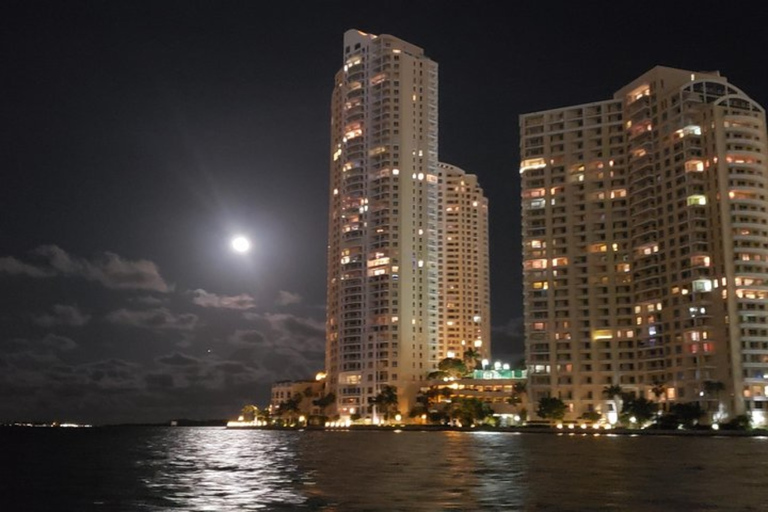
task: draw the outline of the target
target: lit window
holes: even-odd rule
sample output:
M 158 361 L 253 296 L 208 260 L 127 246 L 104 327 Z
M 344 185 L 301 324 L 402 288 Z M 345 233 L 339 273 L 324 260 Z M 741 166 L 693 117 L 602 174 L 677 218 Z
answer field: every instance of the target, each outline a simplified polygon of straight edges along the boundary
M 713 285 L 711 279 L 699 279 L 692 282 L 692 290 L 695 292 L 709 292 L 713 289 Z
M 528 260 L 524 262 L 524 267 L 526 270 L 533 269 L 546 269 L 548 261 L 547 259 L 535 259 L 533 260 Z
M 537 169 L 541 168 L 546 167 L 546 163 L 545 159 L 541 158 L 535 158 L 531 159 L 523 160 L 520 165 L 520 173 L 527 171 L 525 170 Z
M 592 341 L 611 339 L 613 338 L 613 334 L 611 330 L 597 330 L 593 331 L 592 336 Z
M 542 188 L 536 188 L 538 189 L 533 189 L 527 190 L 523 192 L 523 197 L 526 198 L 533 198 L 544 197 L 546 193 L 546 189 Z

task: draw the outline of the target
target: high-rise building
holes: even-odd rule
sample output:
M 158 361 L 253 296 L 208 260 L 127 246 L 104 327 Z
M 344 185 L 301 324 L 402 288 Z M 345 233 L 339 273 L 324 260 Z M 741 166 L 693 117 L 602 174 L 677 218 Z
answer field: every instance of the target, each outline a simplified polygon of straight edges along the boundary
M 486 356 L 490 345 L 489 334 L 487 239 L 487 204 L 475 178 L 454 167 L 438 164 L 438 65 L 427 57 L 421 48 L 389 35 L 372 35 L 351 29 L 344 34 L 343 68 L 338 71 L 332 96 L 326 364 L 328 390 L 336 395 L 335 415 L 376 418 L 376 408 L 370 404 L 385 385 L 397 387 L 400 412 L 407 413 L 424 377 L 436 368 L 439 361 L 462 345 L 476 347 Z
M 764 109 L 716 72 L 701 73 L 657 66 L 621 89 L 609 100 L 521 115 L 520 122 L 526 352 L 531 400 L 554 395 L 568 404 L 572 418 L 593 410 L 615 418 L 616 405 L 604 388 L 614 386 L 663 403 L 699 402 L 714 420 L 729 415 L 749 413 L 756 423 L 764 423 L 768 405 L 768 158 Z
M 452 165 L 439 163 L 439 181 L 443 185 L 443 213 L 442 252 L 439 262 L 441 270 L 440 316 L 439 321 L 440 358 L 462 358 L 465 351 L 472 348 L 480 359 L 490 359 L 490 306 L 488 240 L 488 204 L 476 177 Z

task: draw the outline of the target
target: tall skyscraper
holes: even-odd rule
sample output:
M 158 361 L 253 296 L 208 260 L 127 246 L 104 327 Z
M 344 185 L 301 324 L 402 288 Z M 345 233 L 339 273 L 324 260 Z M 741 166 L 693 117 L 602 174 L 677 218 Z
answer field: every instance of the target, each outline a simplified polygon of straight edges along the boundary
M 592 410 L 611 416 L 618 412 L 604 387 L 616 385 L 659 402 L 699 402 L 713 418 L 749 412 L 756 423 L 764 423 L 768 409 L 768 163 L 764 109 L 716 72 L 700 73 L 657 66 L 618 91 L 610 100 L 522 115 L 520 120 L 526 352 L 532 401 L 550 394 L 567 402 L 573 418 Z
M 449 164 L 439 163 L 439 181 L 443 186 L 443 208 L 442 253 L 440 258 L 442 286 L 440 304 L 439 338 L 441 347 L 439 357 L 462 358 L 464 352 L 471 348 L 482 359 L 490 359 L 490 307 L 488 237 L 488 203 L 475 175 L 467 174 L 462 170 Z
M 489 347 L 487 269 L 487 204 L 474 176 L 438 163 L 438 67 L 420 48 L 387 34 L 377 36 L 350 29 L 344 36 L 343 66 L 336 75 L 332 101 L 331 124 L 326 366 L 328 387 L 336 396 L 335 415 L 376 418 L 369 405 L 385 385 L 397 387 L 400 412 L 407 413 L 424 377 L 462 341 L 487 353 Z M 478 264 L 468 276 L 470 261 Z M 485 279 L 485 284 L 471 284 L 474 279 Z M 473 306 L 465 306 L 462 301 L 471 299 Z M 449 202 L 452 210 L 443 211 Z

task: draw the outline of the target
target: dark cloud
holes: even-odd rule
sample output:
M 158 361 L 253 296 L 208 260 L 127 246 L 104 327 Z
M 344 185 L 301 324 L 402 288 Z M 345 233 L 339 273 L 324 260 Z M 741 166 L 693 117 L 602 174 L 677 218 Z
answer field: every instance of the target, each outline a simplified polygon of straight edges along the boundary
M 173 313 L 167 308 L 157 308 L 145 310 L 130 310 L 123 308 L 112 312 L 107 315 L 107 320 L 112 323 L 131 326 L 139 328 L 157 330 L 180 330 L 189 331 L 194 329 L 198 323 L 198 316 L 190 313 L 181 313 L 177 314 Z
M 49 348 L 55 351 L 67 351 L 75 349 L 78 345 L 71 339 L 66 337 L 53 334 L 49 334 L 43 338 L 40 343 L 44 346 Z
M 69 351 L 78 347 L 77 343 L 71 339 L 66 337 L 53 334 L 49 334 L 42 338 L 29 339 L 15 338 L 0 340 L 0 349 L 3 353 L 10 354 L 18 354 L 22 353 L 29 354 L 40 354 L 44 355 L 64 351 Z
M 5 273 L 13 275 L 20 275 L 37 278 L 52 277 L 55 273 L 50 270 L 36 267 L 32 265 L 22 262 L 15 258 L 9 256 L 0 258 L 0 273 Z
M 262 333 L 258 331 L 252 330 L 238 330 L 231 338 L 232 341 L 236 343 L 257 344 L 266 344 L 266 339 Z
M 239 373 L 243 373 L 248 371 L 244 365 L 240 363 L 236 362 L 225 362 L 219 364 L 218 367 L 221 371 L 228 373 L 234 374 Z
M 43 266 L 37 266 L 20 261 L 12 257 L 5 257 L 0 260 L 0 272 L 37 278 L 43 278 L 57 276 L 79 277 L 91 281 L 98 282 L 109 289 L 150 290 L 164 293 L 170 291 L 170 287 L 159 274 L 159 270 L 153 262 L 146 260 L 127 260 L 114 253 L 106 252 L 92 260 L 72 256 L 56 245 L 48 245 L 39 247 L 33 251 L 33 255 L 44 260 Z
M 174 387 L 174 380 L 172 376 L 168 374 L 162 373 L 152 373 L 154 374 L 149 374 L 144 377 L 145 382 L 149 388 L 157 388 L 166 389 Z
M 91 316 L 82 313 L 77 306 L 73 306 L 57 304 L 53 306 L 53 312 L 50 314 L 45 314 L 34 318 L 35 323 L 44 327 L 48 327 L 60 325 L 69 326 L 82 326 L 90 322 Z
M 247 294 L 241 294 L 233 296 L 227 296 L 210 293 L 202 289 L 198 289 L 191 292 L 192 298 L 192 302 L 202 307 L 209 308 L 214 308 L 240 310 L 246 310 L 256 308 L 255 299 Z
M 196 359 L 179 353 L 175 353 L 168 356 L 164 356 L 157 359 L 158 362 L 165 365 L 176 366 L 185 366 L 196 365 L 200 362 Z
M 165 298 L 156 297 L 149 295 L 148 296 L 136 297 L 129 300 L 132 302 L 138 304 L 149 306 L 159 306 L 165 304 L 168 300 Z

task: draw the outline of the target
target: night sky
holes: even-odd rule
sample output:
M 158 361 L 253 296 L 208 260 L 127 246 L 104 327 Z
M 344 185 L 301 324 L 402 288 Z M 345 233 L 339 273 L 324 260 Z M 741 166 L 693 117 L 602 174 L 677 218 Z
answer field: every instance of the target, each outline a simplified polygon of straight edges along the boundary
M 490 201 L 493 357 L 513 362 L 522 356 L 520 241 L 517 121 L 520 113 L 606 99 L 623 85 L 657 64 L 696 70 L 718 70 L 763 105 L 768 105 L 768 18 L 754 9 L 758 2 L 644 2 L 338 1 L 274 2 L 184 1 L 43 2 L 5 1 L 0 11 L 0 113 L 2 117 L 0 200 L 0 420 L 63 420 L 95 423 L 233 417 L 244 403 L 267 404 L 271 381 L 311 377 L 323 367 L 330 92 L 342 58 L 342 35 L 348 29 L 391 34 L 420 46 L 440 65 L 440 159 L 478 175 Z M 227 245 L 235 233 L 249 234 L 256 246 L 249 255 L 235 254 Z

